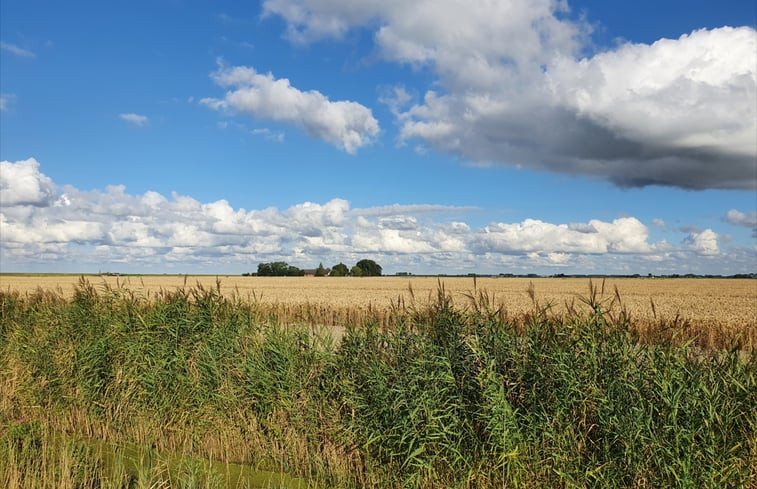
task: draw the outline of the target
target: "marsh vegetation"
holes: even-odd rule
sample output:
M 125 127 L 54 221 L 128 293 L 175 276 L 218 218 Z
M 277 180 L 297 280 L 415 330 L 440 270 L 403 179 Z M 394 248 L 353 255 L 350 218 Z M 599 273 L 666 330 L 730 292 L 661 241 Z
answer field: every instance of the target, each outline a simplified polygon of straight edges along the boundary
M 222 292 L 221 282 L 142 294 L 124 286 L 94 285 L 81 279 L 71 296 L 44 289 L 28 293 L 0 291 L 0 485 L 7 487 L 371 487 L 472 487 L 747 487 L 754 482 L 757 451 L 757 356 L 750 335 L 725 329 L 703 343 L 675 317 L 657 317 L 655 327 L 638 328 L 618 292 L 593 283 L 567 310 L 557 313 L 531 288 L 531 309 L 517 316 L 504 310 L 489 293 L 477 288 L 458 300 L 439 282 L 432 301 L 416 300 L 411 289 L 378 314 L 345 315 L 337 338 L 327 324 L 328 305 L 311 304 L 297 321 L 269 303 Z

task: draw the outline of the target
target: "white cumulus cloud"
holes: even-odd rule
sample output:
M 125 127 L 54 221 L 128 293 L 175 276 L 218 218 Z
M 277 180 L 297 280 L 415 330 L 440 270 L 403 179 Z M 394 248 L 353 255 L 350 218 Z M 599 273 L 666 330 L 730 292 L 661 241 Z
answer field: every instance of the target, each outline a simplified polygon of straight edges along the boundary
M 697 188 L 709 186 L 728 188 L 754 188 L 757 184 L 754 177 L 755 159 L 757 155 L 757 73 L 757 34 L 751 27 L 725 28 L 695 31 L 678 39 L 662 39 L 650 45 L 626 43 L 615 50 L 577 61 L 564 57 L 555 61 L 548 73 L 550 85 L 560 103 L 574 114 L 607 131 L 621 145 L 630 146 L 612 158 L 625 163 L 624 167 L 615 168 L 613 178 L 629 184 L 666 183 L 676 181 L 682 186 Z
M 718 245 L 718 234 L 710 229 L 706 229 L 702 231 L 690 233 L 688 237 L 684 241 L 687 247 L 698 254 L 707 256 L 718 255 L 720 252 Z
M 39 163 L 33 158 L 14 162 L 6 161 L 0 162 L 0 203 L 4 206 L 28 205 L 43 206 L 51 204 L 56 198 L 55 187 L 51 179 L 39 171 Z
M 470 1 L 444 0 L 342 2 L 335 0 L 266 0 L 263 14 L 284 18 L 289 38 L 301 44 L 327 38 L 341 39 L 350 29 L 371 29 L 379 54 L 387 61 L 426 67 L 437 77 L 422 99 L 410 104 L 406 90 L 382 98 L 396 115 L 402 141 L 416 140 L 426 147 L 453 154 L 469 161 L 592 176 L 623 186 L 665 185 L 686 188 L 756 188 L 755 163 L 757 156 L 757 31 L 751 26 L 695 30 L 676 39 L 661 39 L 651 44 L 625 43 L 587 57 L 580 56 L 590 47 L 591 26 L 571 13 L 567 1 L 533 0 Z
M 570 253 L 593 254 L 620 253 L 637 253 L 642 254 L 650 252 L 653 248 L 648 242 L 648 230 L 637 218 L 627 217 L 617 219 L 611 222 L 592 220 L 584 224 L 555 224 L 533 219 L 527 219 L 520 223 L 493 223 L 479 231 L 476 235 L 473 244 L 474 248 L 480 252 L 525 253 L 535 252 L 540 253 Z
M 228 89 L 223 99 L 211 98 L 203 98 L 200 102 L 216 110 L 228 110 L 247 114 L 257 118 L 274 120 L 299 126 L 312 136 L 330 143 L 349 153 L 354 153 L 361 147 L 371 143 L 379 132 L 379 126 L 370 109 L 356 102 L 350 101 L 332 101 L 316 90 L 303 91 L 293 87 L 287 78 L 276 79 L 271 73 L 261 74 L 250 67 L 225 67 L 221 66 L 211 77 L 220 86 Z

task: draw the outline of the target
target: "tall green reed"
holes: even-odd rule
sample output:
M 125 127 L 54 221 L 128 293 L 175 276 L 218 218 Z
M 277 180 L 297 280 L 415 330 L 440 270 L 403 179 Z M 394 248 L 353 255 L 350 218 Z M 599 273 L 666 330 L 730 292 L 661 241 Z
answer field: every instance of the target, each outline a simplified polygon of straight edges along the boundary
M 209 458 L 243 462 L 304 476 L 318 487 L 746 487 L 753 481 L 757 423 L 757 361 L 752 351 L 705 350 L 666 336 L 650 341 L 638 337 L 617 293 L 607 295 L 593 283 L 569 316 L 551 317 L 549 304 L 540 305 L 533 290 L 534 310 L 527 321 L 513 322 L 485 291 L 472 292 L 467 307 L 456 306 L 441 284 L 432 306 L 395 307 L 390 326 L 383 321 L 351 325 L 338 343 L 305 325 L 282 324 L 251 302 L 221 296 L 219 289 L 196 286 L 143 297 L 123 287 L 95 287 L 83 281 L 70 301 L 41 292 L 29 296 L 0 292 L 0 386 L 0 418 L 7 427 L 33 419 L 57 429 L 174 449 Z M 29 464 L 28 449 L 4 451 L 0 463 Z M 0 434 L 6 441 L 15 436 L 5 427 Z M 96 487 L 93 475 L 84 487 Z

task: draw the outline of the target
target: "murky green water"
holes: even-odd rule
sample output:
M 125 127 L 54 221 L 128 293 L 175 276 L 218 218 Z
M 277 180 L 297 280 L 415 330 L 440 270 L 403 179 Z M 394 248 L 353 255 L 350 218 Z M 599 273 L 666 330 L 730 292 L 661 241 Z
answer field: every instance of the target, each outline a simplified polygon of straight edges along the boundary
M 301 478 L 296 478 L 284 473 L 256 470 L 248 465 L 215 461 L 186 455 L 179 453 L 154 450 L 134 443 L 123 443 L 113 444 L 99 440 L 72 436 L 60 433 L 61 442 L 72 441 L 90 447 L 98 458 L 103 461 L 105 474 L 115 477 L 138 477 L 144 475 L 159 473 L 161 478 L 174 483 L 190 481 L 204 485 L 219 487 L 257 489 L 267 488 L 276 489 L 303 489 L 308 487 L 307 481 Z

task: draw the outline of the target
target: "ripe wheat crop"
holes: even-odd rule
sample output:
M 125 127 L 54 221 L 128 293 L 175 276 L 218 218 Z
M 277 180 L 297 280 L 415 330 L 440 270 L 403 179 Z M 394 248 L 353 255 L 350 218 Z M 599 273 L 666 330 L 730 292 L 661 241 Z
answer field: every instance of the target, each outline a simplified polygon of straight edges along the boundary
M 338 334 L 345 326 L 361 324 L 367 319 L 386 326 L 395 320 L 398 309 L 427 306 L 436 300 L 436 292 L 441 282 L 456 305 L 470 307 L 470 297 L 485 293 L 491 304 L 514 322 L 521 322 L 531 314 L 537 302 L 555 318 L 585 307 L 580 299 L 587 294 L 588 280 L 576 278 L 504 278 L 408 277 L 338 278 L 146 275 L 141 276 L 86 276 L 87 280 L 99 291 L 125 289 L 144 298 L 156 297 L 160 292 L 170 292 L 199 285 L 206 288 L 216 288 L 222 295 L 256 304 L 261 317 L 267 315 L 284 321 L 334 327 Z M 738 337 L 747 347 L 757 345 L 757 280 L 741 279 L 703 279 L 615 278 L 595 281 L 612 312 L 626 314 L 634 328 L 650 337 L 662 335 L 675 336 L 683 340 L 694 339 L 696 346 L 726 348 L 730 339 Z M 39 289 L 71 297 L 81 277 L 74 275 L 6 275 L 0 275 L 0 290 L 29 294 Z

